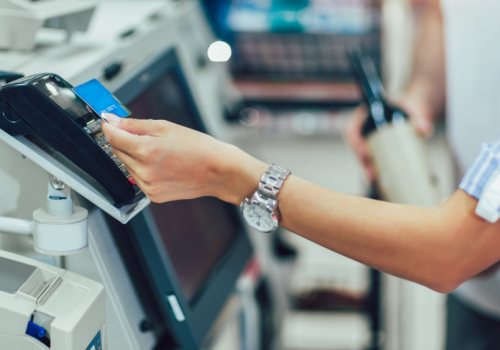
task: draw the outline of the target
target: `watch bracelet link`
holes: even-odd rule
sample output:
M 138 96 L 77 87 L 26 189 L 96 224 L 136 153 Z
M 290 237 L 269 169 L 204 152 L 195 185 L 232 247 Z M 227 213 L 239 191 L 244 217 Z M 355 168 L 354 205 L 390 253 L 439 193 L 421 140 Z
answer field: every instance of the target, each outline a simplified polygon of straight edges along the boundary
M 267 200 L 276 200 L 279 192 L 287 176 L 291 174 L 290 170 L 283 168 L 275 164 L 270 164 L 261 178 L 257 191 L 259 195 L 263 197 Z

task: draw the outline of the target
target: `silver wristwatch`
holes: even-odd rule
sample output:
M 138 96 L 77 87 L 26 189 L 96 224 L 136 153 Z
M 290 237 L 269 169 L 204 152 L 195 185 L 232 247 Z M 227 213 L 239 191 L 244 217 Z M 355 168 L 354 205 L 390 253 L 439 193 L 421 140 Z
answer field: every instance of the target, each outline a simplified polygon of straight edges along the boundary
M 273 232 L 279 226 L 279 217 L 277 196 L 286 178 L 291 172 L 272 163 L 264 173 L 261 179 L 257 190 L 251 199 L 246 198 L 240 205 L 243 217 L 249 225 L 259 231 L 267 233 Z

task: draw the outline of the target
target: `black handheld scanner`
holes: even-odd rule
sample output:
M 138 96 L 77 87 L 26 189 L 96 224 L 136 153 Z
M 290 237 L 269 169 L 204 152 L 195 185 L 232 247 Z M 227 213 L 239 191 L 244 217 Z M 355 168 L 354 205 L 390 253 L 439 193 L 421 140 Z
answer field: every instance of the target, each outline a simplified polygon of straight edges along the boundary
M 16 136 L 31 134 L 58 153 L 62 155 L 89 175 L 102 185 L 112 198 L 115 206 L 119 208 L 128 204 L 133 204 L 144 198 L 144 194 L 136 184 L 121 161 L 114 154 L 101 129 L 102 119 L 73 90 L 73 86 L 60 77 L 54 74 L 39 74 L 18 79 L 4 85 L 0 89 L 0 128 L 11 135 Z
M 364 92 L 366 100 L 370 105 L 375 102 L 379 101 L 383 101 L 384 89 L 373 60 L 369 56 L 364 55 L 360 47 L 353 47 L 348 50 L 350 58 L 360 84 Z
M 393 106 L 385 100 L 385 91 L 373 60 L 369 56 L 365 55 L 360 47 L 353 47 L 348 50 L 350 59 L 358 80 L 364 93 L 366 102 L 368 103 L 370 113 L 362 128 L 362 134 L 365 138 L 374 131 L 386 124 L 395 121 L 408 119 L 407 114 L 400 109 Z

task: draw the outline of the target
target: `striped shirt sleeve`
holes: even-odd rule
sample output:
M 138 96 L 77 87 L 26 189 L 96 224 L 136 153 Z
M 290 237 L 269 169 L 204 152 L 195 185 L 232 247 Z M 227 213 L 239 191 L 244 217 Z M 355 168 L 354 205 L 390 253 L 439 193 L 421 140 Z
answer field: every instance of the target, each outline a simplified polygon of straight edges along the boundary
M 500 139 L 492 144 L 483 144 L 479 153 L 471 167 L 467 171 L 458 188 L 463 190 L 473 197 L 479 200 L 476 210 L 476 214 L 491 222 L 496 222 L 500 216 Z

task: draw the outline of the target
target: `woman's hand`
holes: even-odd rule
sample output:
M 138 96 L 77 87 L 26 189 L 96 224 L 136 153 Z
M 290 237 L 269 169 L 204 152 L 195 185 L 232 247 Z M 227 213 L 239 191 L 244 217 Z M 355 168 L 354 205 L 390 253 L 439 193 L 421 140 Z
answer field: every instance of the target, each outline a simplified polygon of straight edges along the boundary
M 234 204 L 239 204 L 245 197 L 250 196 L 256 189 L 260 178 L 266 169 L 266 165 L 235 147 L 219 141 L 205 134 L 162 120 L 112 119 L 117 117 L 109 114 L 105 116 L 111 123 L 103 123 L 103 131 L 115 154 L 124 164 L 138 185 L 153 202 L 163 202 L 207 196 L 213 196 Z
M 367 108 L 364 105 L 355 110 L 349 119 L 344 134 L 345 138 L 356 154 L 361 163 L 367 181 L 371 183 L 375 180 L 377 175 L 375 167 L 372 162 L 370 153 L 366 142 L 361 133 L 362 126 L 368 114 Z M 405 112 L 409 114 L 410 119 L 416 130 L 421 136 L 426 137 L 430 136 L 433 131 L 433 115 L 427 107 L 425 103 L 421 102 L 420 99 L 414 96 L 408 95 L 401 99 L 398 104 Z

